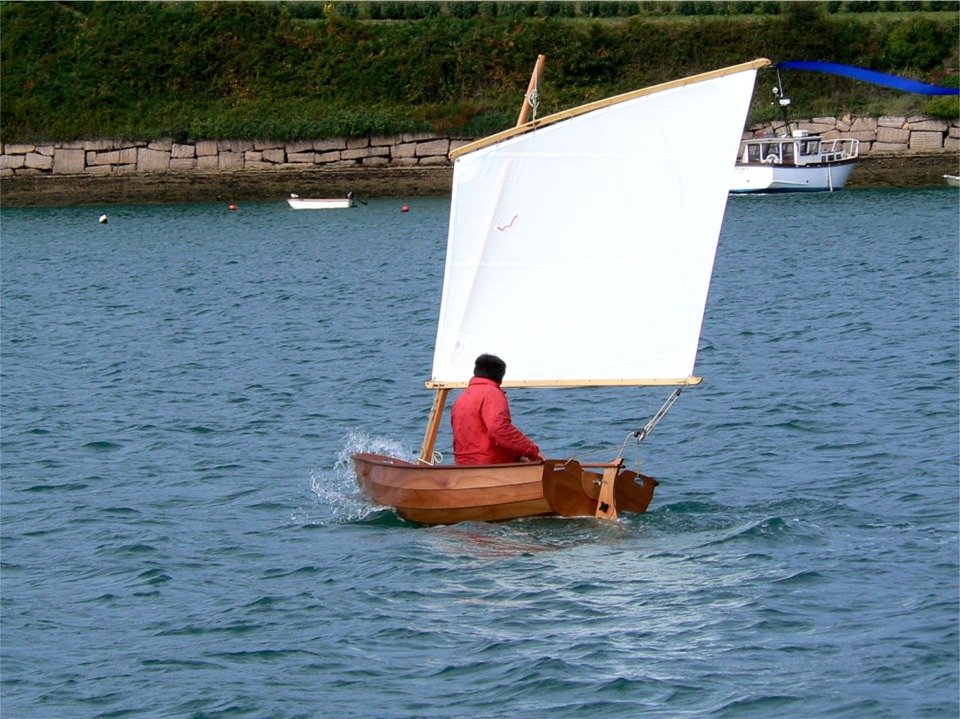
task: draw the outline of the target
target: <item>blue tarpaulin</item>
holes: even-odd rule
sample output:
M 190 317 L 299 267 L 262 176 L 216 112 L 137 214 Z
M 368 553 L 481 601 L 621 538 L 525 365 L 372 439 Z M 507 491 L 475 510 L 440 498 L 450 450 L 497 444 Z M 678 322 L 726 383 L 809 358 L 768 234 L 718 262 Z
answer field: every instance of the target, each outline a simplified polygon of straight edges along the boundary
M 927 95 L 960 95 L 960 88 L 947 88 L 920 82 L 857 67 L 834 63 L 813 61 L 789 61 L 776 64 L 777 69 L 794 69 L 815 71 L 843 76 L 911 93 Z

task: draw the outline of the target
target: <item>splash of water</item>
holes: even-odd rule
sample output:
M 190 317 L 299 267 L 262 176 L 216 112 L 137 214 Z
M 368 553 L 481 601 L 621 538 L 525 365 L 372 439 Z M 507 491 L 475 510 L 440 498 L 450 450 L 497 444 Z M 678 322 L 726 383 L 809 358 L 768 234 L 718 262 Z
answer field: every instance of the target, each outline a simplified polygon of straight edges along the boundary
M 301 507 L 294 513 L 293 520 L 299 523 L 326 525 L 362 521 L 387 509 L 375 504 L 361 492 L 357 484 L 352 459 L 353 454 L 360 452 L 383 454 L 413 461 L 415 453 L 389 437 L 371 435 L 357 431 L 350 431 L 341 442 L 334 466 L 330 468 L 311 468 L 310 473 L 310 491 L 314 496 L 312 507 Z

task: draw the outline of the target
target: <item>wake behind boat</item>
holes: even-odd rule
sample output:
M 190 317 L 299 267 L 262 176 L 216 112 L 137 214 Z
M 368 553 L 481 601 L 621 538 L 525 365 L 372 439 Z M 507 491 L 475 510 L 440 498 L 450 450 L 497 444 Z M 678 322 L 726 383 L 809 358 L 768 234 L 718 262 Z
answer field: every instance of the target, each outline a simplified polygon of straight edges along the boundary
M 319 209 L 344 209 L 351 208 L 356 206 L 352 192 L 341 198 L 300 198 L 299 195 L 292 193 L 290 197 L 287 201 L 291 208 L 298 210 Z
M 658 482 L 626 468 L 623 443 L 613 460 L 587 465 L 573 457 L 526 463 L 472 466 L 437 463 L 434 448 L 448 391 L 467 386 L 478 354 L 492 352 L 508 361 L 504 387 L 676 386 L 654 418 L 627 439 L 643 440 L 686 386 L 700 384 L 701 378 L 692 376 L 708 290 L 733 167 L 758 68 L 770 64 L 763 59 L 621 95 L 537 120 L 535 110 L 541 55 L 516 127 L 456 150 L 444 279 L 431 379 L 425 384 L 436 393 L 417 461 L 360 453 L 353 456 L 358 483 L 376 504 L 392 507 L 404 518 L 426 524 L 499 520 L 542 515 L 617 517 L 620 511 L 644 512 Z M 706 128 L 699 120 L 703 106 L 711 107 L 713 120 Z M 589 336 L 575 336 L 575 328 L 589 328 Z

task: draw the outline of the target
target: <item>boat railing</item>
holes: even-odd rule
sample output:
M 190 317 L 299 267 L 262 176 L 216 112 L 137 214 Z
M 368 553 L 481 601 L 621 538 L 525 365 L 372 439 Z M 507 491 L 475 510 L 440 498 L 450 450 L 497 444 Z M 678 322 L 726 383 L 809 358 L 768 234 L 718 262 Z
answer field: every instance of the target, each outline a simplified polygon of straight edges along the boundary
M 859 139 L 839 139 L 825 140 L 821 142 L 821 161 L 826 162 L 834 162 L 843 160 L 856 159 L 859 155 Z
M 803 135 L 796 137 L 760 137 L 741 141 L 740 162 L 800 166 L 814 163 L 819 164 L 855 159 L 859 156 L 859 140 L 846 138 L 823 140 L 816 136 Z

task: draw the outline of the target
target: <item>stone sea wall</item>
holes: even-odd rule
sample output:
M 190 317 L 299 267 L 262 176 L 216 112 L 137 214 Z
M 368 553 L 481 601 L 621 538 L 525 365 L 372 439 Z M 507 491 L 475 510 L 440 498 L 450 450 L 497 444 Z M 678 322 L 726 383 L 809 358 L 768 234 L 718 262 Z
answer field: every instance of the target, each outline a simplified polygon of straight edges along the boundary
M 94 140 L 77 142 L 25 143 L 7 143 L 0 146 L 0 177 L 31 175 L 85 175 L 228 173 L 252 171 L 361 168 L 366 167 L 420 167 L 449 165 L 448 153 L 471 140 L 426 133 L 401 136 L 285 142 L 220 140 L 178 143 L 171 140 L 137 141 Z M 841 118 L 816 118 L 795 123 L 802 129 L 821 134 L 827 139 L 858 139 L 861 155 L 921 152 L 960 153 L 960 124 L 921 117 L 856 118 L 848 115 Z M 776 132 L 783 127 L 781 122 L 749 127 L 743 138 Z
M 912 152 L 936 152 L 940 151 L 957 153 L 960 149 L 960 121 L 947 122 L 922 116 L 888 116 L 876 118 L 845 116 L 841 118 L 828 117 L 796 122 L 791 126 L 807 130 L 812 134 L 821 134 L 824 139 L 859 139 L 859 148 L 862 155 Z M 774 122 L 750 127 L 744 134 L 745 139 L 766 134 L 775 134 L 783 129 L 783 122 Z
M 104 175 L 134 173 L 234 172 L 256 170 L 292 170 L 320 167 L 340 168 L 351 167 L 408 167 L 449 164 L 448 152 L 470 141 L 429 134 L 403 135 L 402 136 L 285 142 L 220 140 L 179 143 L 170 140 L 138 141 L 103 140 L 34 144 L 4 144 L 0 150 L 0 176 L 40 174 L 69 175 Z

